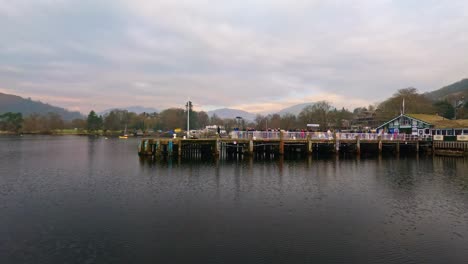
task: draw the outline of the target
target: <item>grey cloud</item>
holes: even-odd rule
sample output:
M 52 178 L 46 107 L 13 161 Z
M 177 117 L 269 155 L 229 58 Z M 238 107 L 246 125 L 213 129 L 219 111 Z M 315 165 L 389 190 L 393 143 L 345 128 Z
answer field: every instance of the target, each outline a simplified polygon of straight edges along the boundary
M 234 106 L 283 101 L 296 101 L 320 94 L 330 94 L 331 98 L 347 97 L 359 103 L 361 99 L 372 102 L 381 100 L 400 88 L 414 86 L 423 91 L 434 89 L 467 76 L 468 61 L 465 50 L 468 45 L 466 34 L 468 4 L 463 1 L 454 1 L 449 4 L 438 1 L 426 1 L 413 6 L 404 1 L 366 0 L 346 1 L 216 1 L 54 1 L 50 0 L 30 1 L 21 0 L 14 4 L 0 2 L 0 13 L 7 17 L 0 25 L 0 30 L 7 33 L 0 37 L 0 76 L 3 88 L 23 94 L 52 93 L 63 98 L 70 97 L 83 98 L 79 105 L 63 102 L 62 106 L 88 110 L 92 107 L 98 110 L 115 106 L 138 105 L 153 106 L 159 109 L 179 105 L 187 96 L 200 105 Z

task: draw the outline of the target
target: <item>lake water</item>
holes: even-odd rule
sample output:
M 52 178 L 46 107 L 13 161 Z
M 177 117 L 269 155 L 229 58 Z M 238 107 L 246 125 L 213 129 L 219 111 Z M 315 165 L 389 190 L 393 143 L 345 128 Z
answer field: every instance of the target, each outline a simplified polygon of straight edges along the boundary
M 6 137 L 0 137 L 0 263 L 468 263 L 468 159 L 416 156 L 353 158 L 307 158 L 294 160 L 253 161 L 164 161 L 152 162 L 138 159 L 136 139 L 124 140 L 67 136 L 61 137 L 39 136 Z

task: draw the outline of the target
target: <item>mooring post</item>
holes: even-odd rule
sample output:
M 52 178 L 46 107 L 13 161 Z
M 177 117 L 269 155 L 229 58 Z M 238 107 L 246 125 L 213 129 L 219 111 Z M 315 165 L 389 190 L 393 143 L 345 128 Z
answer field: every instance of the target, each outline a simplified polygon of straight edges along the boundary
M 168 153 L 168 156 L 172 156 L 173 150 L 173 142 L 171 139 L 168 143 L 167 149 Z
M 312 140 L 310 139 L 308 139 L 308 154 L 312 154 L 313 152 L 313 147 Z
M 179 138 L 178 143 L 178 156 L 181 157 L 182 155 L 182 142 Z
M 379 154 L 383 153 L 382 152 L 382 138 L 379 134 L 378 139 L 378 146 Z
M 250 139 L 249 142 L 249 155 L 253 155 L 254 151 L 254 144 L 252 139 Z
M 419 152 L 419 141 L 420 140 L 416 141 L 416 152 L 420 153 Z
M 162 150 L 161 142 L 159 139 L 156 143 L 156 155 L 157 157 L 161 156 Z
M 356 135 L 356 151 L 357 155 L 360 155 L 361 153 L 360 138 L 359 134 L 357 137 Z
M 283 131 L 280 131 L 280 141 L 279 150 L 279 154 L 282 155 L 284 154 L 284 138 Z
M 334 132 L 333 137 L 335 145 L 335 152 L 338 153 L 339 153 L 340 146 L 340 142 L 336 132 Z
M 400 142 L 399 140 L 396 144 L 396 152 L 397 154 L 400 153 Z
M 219 138 L 217 138 L 214 146 L 214 156 L 219 157 L 220 149 L 220 143 Z

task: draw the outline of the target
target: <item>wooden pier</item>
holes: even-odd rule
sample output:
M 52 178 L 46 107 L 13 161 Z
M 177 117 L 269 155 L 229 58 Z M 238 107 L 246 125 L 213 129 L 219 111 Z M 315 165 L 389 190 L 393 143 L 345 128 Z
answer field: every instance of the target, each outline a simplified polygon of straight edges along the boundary
M 422 152 L 433 152 L 437 149 L 447 146 L 443 144 L 452 142 L 439 142 L 433 144 L 432 138 L 400 134 L 350 133 L 304 132 L 272 132 L 252 131 L 246 132 L 242 131 L 234 133 L 228 138 L 191 139 L 173 138 L 147 138 L 141 140 L 138 150 L 139 155 L 143 156 L 166 157 L 180 157 L 190 159 L 198 159 L 215 157 L 235 159 L 244 156 L 253 156 L 261 158 L 272 158 L 285 155 L 335 154 L 340 153 L 369 154 L 394 153 L 398 154 L 400 151 L 417 153 Z M 457 146 L 468 149 L 468 142 L 460 142 Z

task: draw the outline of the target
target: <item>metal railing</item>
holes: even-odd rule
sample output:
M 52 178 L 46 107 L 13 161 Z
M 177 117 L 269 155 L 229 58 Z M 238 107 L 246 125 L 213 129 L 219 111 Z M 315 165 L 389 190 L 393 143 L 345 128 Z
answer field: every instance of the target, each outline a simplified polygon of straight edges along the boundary
M 282 133 L 283 140 L 304 140 L 308 139 L 313 140 L 320 140 L 331 141 L 335 139 L 335 134 L 328 132 L 307 132 L 303 131 L 299 132 L 290 132 L 286 131 L 282 132 L 278 131 L 234 131 L 230 133 L 230 138 L 235 139 L 250 139 L 254 140 L 259 139 L 280 139 Z M 405 134 L 388 134 L 366 133 L 336 133 L 336 140 L 356 140 L 358 137 L 360 140 L 373 141 L 383 140 L 388 141 L 396 140 L 401 141 L 425 141 L 432 140 L 432 136 L 429 135 L 421 136 Z

